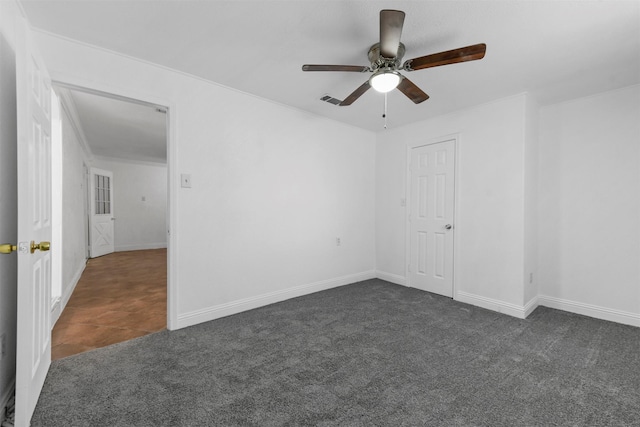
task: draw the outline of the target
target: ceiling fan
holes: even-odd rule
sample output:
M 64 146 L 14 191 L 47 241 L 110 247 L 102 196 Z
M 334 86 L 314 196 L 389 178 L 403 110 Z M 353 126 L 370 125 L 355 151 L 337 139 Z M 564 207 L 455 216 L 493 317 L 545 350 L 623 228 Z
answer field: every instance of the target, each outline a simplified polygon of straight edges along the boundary
M 302 66 L 302 71 L 332 71 L 355 72 L 372 72 L 371 77 L 341 102 L 333 102 L 344 107 L 352 104 L 372 86 L 377 92 L 386 93 L 397 88 L 413 102 L 418 104 L 428 99 L 428 95 L 406 77 L 399 73 L 399 69 L 408 72 L 439 66 L 481 59 L 485 56 L 486 44 L 478 44 L 433 54 L 407 60 L 400 66 L 406 48 L 400 41 L 405 16 L 405 12 L 394 10 L 380 10 L 380 41 L 369 49 L 368 56 L 371 66 L 341 65 L 320 65 L 306 64 Z

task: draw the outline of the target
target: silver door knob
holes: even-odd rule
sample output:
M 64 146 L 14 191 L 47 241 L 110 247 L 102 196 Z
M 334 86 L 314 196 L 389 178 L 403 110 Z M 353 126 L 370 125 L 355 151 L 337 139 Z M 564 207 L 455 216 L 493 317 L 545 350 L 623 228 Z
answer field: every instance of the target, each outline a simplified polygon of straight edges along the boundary
M 453 228 L 451 224 L 448 224 L 443 227 L 447 230 L 449 230 Z

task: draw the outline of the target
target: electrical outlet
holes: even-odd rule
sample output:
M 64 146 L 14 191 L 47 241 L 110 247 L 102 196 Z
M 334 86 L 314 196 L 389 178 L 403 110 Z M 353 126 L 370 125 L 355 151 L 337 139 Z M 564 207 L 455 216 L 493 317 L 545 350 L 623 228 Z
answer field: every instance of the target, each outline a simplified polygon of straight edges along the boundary
M 338 237 L 336 239 L 336 246 L 340 246 L 341 244 L 341 239 L 342 238 Z
M 0 335 L 0 360 L 4 359 L 6 355 L 7 346 L 6 339 L 6 333 Z

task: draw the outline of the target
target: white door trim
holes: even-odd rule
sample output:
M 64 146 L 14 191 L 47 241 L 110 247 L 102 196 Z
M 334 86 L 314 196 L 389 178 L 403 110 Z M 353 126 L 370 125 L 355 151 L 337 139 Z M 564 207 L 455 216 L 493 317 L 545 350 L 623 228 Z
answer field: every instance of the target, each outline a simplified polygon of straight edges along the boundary
M 455 152 L 454 161 L 454 225 L 455 229 L 454 238 L 453 263 L 453 287 L 452 292 L 454 300 L 458 300 L 457 293 L 458 285 L 457 280 L 460 267 L 459 262 L 460 241 L 459 212 L 459 192 L 460 156 L 459 147 L 460 135 L 456 133 L 429 139 L 425 141 L 417 141 L 407 142 L 406 146 L 405 161 L 405 198 L 406 202 L 405 211 L 405 275 L 406 281 L 405 286 L 412 287 L 410 277 L 409 266 L 411 259 L 410 221 L 409 220 L 411 209 L 411 173 L 410 169 L 412 150 L 418 147 L 436 144 L 454 140 L 454 148 Z
M 167 270 L 167 329 L 172 330 L 178 329 L 178 304 L 177 291 L 178 287 L 177 274 L 177 220 L 178 216 L 177 201 L 179 178 L 179 174 L 177 170 L 177 113 L 176 104 L 171 100 L 144 93 L 140 93 L 126 88 L 104 84 L 91 79 L 86 79 L 75 75 L 51 72 L 51 77 L 55 85 L 83 91 L 130 102 L 158 107 L 166 110 L 167 160 Z

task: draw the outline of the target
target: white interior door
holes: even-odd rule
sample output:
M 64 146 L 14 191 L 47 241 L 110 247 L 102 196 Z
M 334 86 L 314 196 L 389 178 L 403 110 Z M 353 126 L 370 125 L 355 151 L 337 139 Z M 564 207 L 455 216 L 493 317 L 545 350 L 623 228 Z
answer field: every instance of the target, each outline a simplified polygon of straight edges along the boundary
M 454 179 L 455 140 L 439 143 L 412 148 L 410 158 L 410 211 L 409 215 L 410 245 L 409 281 L 410 286 L 449 297 L 453 297 L 453 259 Z
M 91 211 L 90 216 L 90 257 L 94 258 L 114 252 L 114 229 L 113 202 L 113 172 L 95 168 L 91 168 L 90 179 L 90 207 Z
M 52 233 L 51 214 L 51 85 L 45 68 L 36 51 L 25 23 L 16 27 L 16 66 L 18 146 L 17 151 L 18 191 L 18 262 L 16 380 L 16 426 L 28 426 L 51 362 L 51 257 L 48 248 Z

